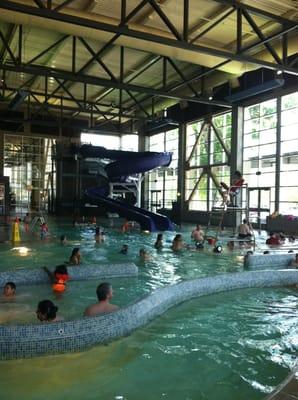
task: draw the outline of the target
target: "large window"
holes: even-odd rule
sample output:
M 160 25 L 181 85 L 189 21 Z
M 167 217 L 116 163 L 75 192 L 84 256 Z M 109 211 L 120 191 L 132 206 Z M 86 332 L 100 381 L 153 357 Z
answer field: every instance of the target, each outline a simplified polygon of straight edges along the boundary
M 280 196 L 279 211 L 284 214 L 289 214 L 298 215 L 298 92 L 282 97 L 281 102 L 281 146 L 280 169 Z
M 277 124 L 277 100 L 273 99 L 261 103 L 246 107 L 244 111 L 244 125 L 243 148 L 243 173 L 245 181 L 248 185 L 250 192 L 250 207 L 260 208 L 274 210 L 275 193 L 274 189 L 275 185 L 276 169 L 276 146 Z M 252 189 L 261 187 L 264 189 L 260 192 Z M 262 219 L 269 213 L 266 212 L 260 215 Z
M 17 212 L 26 212 L 31 209 L 36 210 L 43 210 L 47 209 L 48 203 L 51 197 L 55 195 L 55 177 L 52 175 L 55 173 L 52 162 L 52 150 L 55 140 L 36 137 L 30 137 L 18 135 L 5 135 L 4 146 L 4 175 L 9 177 L 11 202 L 12 207 L 15 207 Z
M 186 175 L 186 198 L 189 210 L 210 210 L 217 191 L 216 182 L 224 181 L 228 182 L 230 174 L 228 165 L 228 160 L 230 152 L 231 134 L 231 112 L 215 116 L 211 119 L 198 121 L 187 126 L 186 157 L 187 162 Z
M 250 207 L 265 207 L 270 198 L 270 212 L 277 210 L 284 214 L 291 214 L 298 215 L 298 183 L 297 179 L 298 173 L 298 92 L 281 97 L 280 103 L 277 98 L 247 107 L 244 114 L 243 167 L 244 177 L 250 188 L 268 188 L 267 193 L 270 193 L 269 199 L 264 191 L 265 199 L 261 198 L 261 204 L 257 196 L 257 191 L 253 192 L 250 201 Z M 276 204 L 278 197 L 274 198 L 279 193 L 279 204 Z M 280 187 L 277 187 L 278 183 L 277 179 L 279 177 Z M 280 125 L 277 124 L 280 119 Z
M 154 211 L 158 208 L 172 208 L 172 202 L 177 200 L 178 163 L 178 129 L 173 130 L 154 135 L 149 138 L 147 147 L 149 151 L 156 152 L 162 152 L 164 151 L 173 153 L 171 164 L 167 167 L 161 167 L 154 170 L 148 174 L 147 196 L 148 202 L 147 207 Z

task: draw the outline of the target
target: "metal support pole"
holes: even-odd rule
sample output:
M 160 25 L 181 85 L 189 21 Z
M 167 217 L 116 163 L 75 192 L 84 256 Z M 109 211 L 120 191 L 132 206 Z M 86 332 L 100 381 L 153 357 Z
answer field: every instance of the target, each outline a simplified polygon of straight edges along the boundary
M 188 42 L 188 38 L 189 22 L 189 0 L 184 0 L 183 17 L 183 37 L 184 41 Z
M 243 119 L 244 111 L 242 107 L 233 106 L 232 111 L 232 130 L 231 145 L 230 168 L 230 183 L 232 183 L 232 174 L 237 170 L 242 171 L 243 159 Z M 233 226 L 238 226 L 241 221 L 241 213 L 235 212 L 233 224 Z M 242 196 L 240 200 L 242 204 Z M 240 195 L 242 194 L 240 191 Z
M 177 193 L 178 213 L 179 213 L 178 217 L 178 221 L 182 222 L 183 218 L 183 213 L 186 208 L 185 205 L 185 176 L 186 170 L 185 172 L 186 150 L 186 139 L 187 125 L 188 124 L 184 123 L 179 125 L 178 138 L 178 172 Z
M 280 172 L 281 160 L 280 162 L 281 154 L 281 96 L 277 96 L 277 116 L 276 137 L 276 156 L 275 161 L 276 165 L 275 176 L 275 210 L 273 211 L 278 211 L 280 207 Z
M 76 71 L 76 36 L 73 36 L 72 45 L 72 72 L 75 73 Z

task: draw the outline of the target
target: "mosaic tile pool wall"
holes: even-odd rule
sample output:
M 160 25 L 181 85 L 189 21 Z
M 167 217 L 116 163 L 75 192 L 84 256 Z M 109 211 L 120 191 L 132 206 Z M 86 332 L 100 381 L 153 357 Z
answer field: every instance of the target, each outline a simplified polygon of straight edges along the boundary
M 230 290 L 243 288 L 266 287 L 293 285 L 298 283 L 298 270 L 286 269 L 288 270 L 279 270 L 251 271 L 232 274 L 225 274 L 204 278 L 186 281 L 158 289 L 148 296 L 131 305 L 113 313 L 92 317 L 86 317 L 72 321 L 56 322 L 51 324 L 4 326 L 0 326 L 0 353 L 2 359 L 28 358 L 48 354 L 56 354 L 79 351 L 89 348 L 94 345 L 106 343 L 115 339 L 129 334 L 139 327 L 146 324 L 172 307 L 192 298 Z
M 99 278 L 104 279 L 119 277 L 127 277 L 136 276 L 138 273 L 138 269 L 136 265 L 132 263 L 118 263 L 120 264 L 97 265 L 66 266 L 71 280 L 83 280 Z M 25 268 L 23 269 L 19 269 L 0 272 L 0 286 L 4 286 L 7 281 L 12 281 L 17 285 L 29 285 L 45 283 L 49 282 L 49 278 L 46 272 L 42 269 L 29 269 Z M 52 271 L 54 271 L 53 267 Z
M 250 254 L 245 256 L 244 261 L 244 267 L 250 269 L 264 269 L 265 267 L 276 268 L 285 268 L 290 267 L 291 262 L 295 259 L 295 254 L 292 253 L 288 254 Z

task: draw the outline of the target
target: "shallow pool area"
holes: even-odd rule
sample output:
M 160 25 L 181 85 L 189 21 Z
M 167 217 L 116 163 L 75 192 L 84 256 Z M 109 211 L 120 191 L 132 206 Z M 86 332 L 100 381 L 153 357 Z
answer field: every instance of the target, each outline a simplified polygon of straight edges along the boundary
M 261 399 L 285 378 L 296 359 L 298 342 L 297 294 L 293 289 L 248 289 L 204 297 L 182 304 L 128 337 L 111 343 L 106 346 L 97 346 L 85 352 L 24 360 L 0 361 L 0 377 L 2 396 L 8 399 L 20 398 L 27 399 L 99 399 L 160 399 L 164 398 L 179 399 L 232 399 Z M 14 385 L 16 377 L 19 384 Z
M 207 296 L 186 302 L 172 309 L 128 337 L 78 353 L 0 362 L 0 377 L 2 395 L 9 399 L 21 398 L 26 399 L 148 399 L 232 399 L 260 399 L 273 390 L 288 374 L 296 359 L 298 343 L 297 288 L 259 288 L 239 290 Z M 52 267 L 68 259 L 72 248 L 79 245 L 84 263 L 135 262 L 139 269 L 138 277 L 112 279 L 114 294 L 113 303 L 123 307 L 134 302 L 160 287 L 186 280 L 225 273 L 232 274 L 242 271 L 244 248 L 231 252 L 226 250 L 221 254 L 214 254 L 211 247 L 201 252 L 186 250 L 180 253 L 174 253 L 169 249 L 174 232 L 164 233 L 164 250 L 156 251 L 153 247 L 155 236 L 134 231 L 124 235 L 113 227 L 106 227 L 107 241 L 102 244 L 94 243 L 94 226 L 72 228 L 69 223 L 62 224 L 54 221 L 49 225 L 53 237 L 47 241 L 33 241 L 30 237 L 17 247 L 25 247 L 29 250 L 22 254 L 10 244 L 2 244 L 2 270 L 26 267 L 38 268 L 44 265 Z M 48 285 L 23 286 L 18 288 L 18 296 L 15 302 L 0 303 L 0 319 L 2 324 L 37 323 L 35 313 L 37 301 L 46 298 L 53 300 L 66 320 L 80 318 L 86 306 L 96 301 L 97 279 L 79 282 L 69 282 L 67 291 L 58 300 Z M 143 262 L 139 259 L 138 252 L 142 246 L 151 253 L 151 260 Z M 118 252 L 124 243 L 129 245 L 129 255 L 122 255 Z M 69 242 L 66 246 L 59 243 L 59 236 L 63 233 L 67 235 Z M 181 230 L 187 242 L 191 244 L 189 227 Z

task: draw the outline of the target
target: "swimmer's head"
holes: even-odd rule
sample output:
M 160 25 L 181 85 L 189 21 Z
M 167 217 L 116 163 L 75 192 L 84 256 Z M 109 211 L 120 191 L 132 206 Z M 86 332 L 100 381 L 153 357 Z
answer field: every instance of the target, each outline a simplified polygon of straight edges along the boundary
M 62 243 L 66 243 L 67 239 L 66 240 L 66 235 L 61 235 L 60 238 L 60 242 Z
M 61 264 L 61 265 L 56 266 L 54 273 L 55 275 L 56 273 L 63 274 L 68 274 L 67 268 L 65 264 Z
M 127 254 L 128 250 L 128 245 L 126 244 L 125 243 L 122 247 L 122 249 L 120 251 L 121 254 Z
M 157 236 L 157 241 L 159 241 L 163 240 L 163 234 L 161 233 L 160 232 Z
M 111 284 L 107 282 L 104 282 L 99 285 L 98 286 L 96 291 L 97 295 L 99 301 L 104 301 L 109 300 L 113 297 L 113 293 L 112 286 Z
M 98 235 L 102 232 L 100 232 L 100 227 L 96 227 L 95 230 L 95 234 Z
M 197 242 L 195 245 L 196 249 L 199 250 L 203 250 L 204 248 L 204 244 L 201 242 Z
M 269 254 L 271 253 L 267 250 L 266 249 L 263 253 L 264 255 Z
M 80 254 L 80 248 L 77 247 L 73 249 L 72 252 L 71 256 L 76 256 Z
M 15 296 L 16 288 L 16 286 L 14 282 L 8 282 L 4 285 L 3 292 L 4 296 L 7 297 L 11 297 Z
M 213 250 L 214 253 L 221 253 L 222 251 L 222 246 L 218 245 L 219 246 L 216 246 Z
M 50 321 L 55 320 L 58 309 L 59 308 L 55 306 L 52 301 L 48 300 L 44 300 L 40 302 L 39 302 L 36 310 L 37 318 L 41 321 Z

